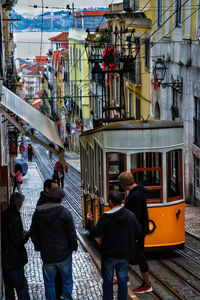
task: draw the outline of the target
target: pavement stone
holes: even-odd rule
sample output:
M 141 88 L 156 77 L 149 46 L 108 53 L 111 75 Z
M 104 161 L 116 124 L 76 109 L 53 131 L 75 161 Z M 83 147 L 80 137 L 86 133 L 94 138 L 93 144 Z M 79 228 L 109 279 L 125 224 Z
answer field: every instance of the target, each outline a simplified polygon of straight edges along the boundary
M 102 299 L 102 280 L 100 275 L 91 257 L 90 256 L 79 243 L 78 251 L 73 253 L 73 272 L 74 286 L 72 295 L 74 299 L 82 300 L 86 300 L 90 299 L 97 300 Z M 36 204 L 40 194 L 40 192 L 43 188 L 43 180 L 37 168 L 37 164 L 33 162 L 32 163 L 28 162 L 29 169 L 26 175 L 23 179 L 22 190 L 25 197 L 25 200 L 21 209 L 21 214 L 24 227 L 25 230 L 29 230 L 31 223 L 32 216 L 34 212 Z M 28 263 L 25 267 L 25 274 L 28 282 L 30 295 L 31 299 L 40 300 L 38 299 L 45 300 L 44 284 L 43 280 L 42 269 L 42 262 L 40 257 L 40 253 L 35 251 L 32 243 L 30 239 L 26 245 L 28 256 Z

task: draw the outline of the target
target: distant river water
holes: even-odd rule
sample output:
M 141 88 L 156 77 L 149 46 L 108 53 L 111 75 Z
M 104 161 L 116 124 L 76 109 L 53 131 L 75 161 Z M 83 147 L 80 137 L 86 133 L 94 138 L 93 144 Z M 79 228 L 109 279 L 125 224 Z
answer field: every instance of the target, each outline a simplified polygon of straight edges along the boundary
M 41 41 L 41 32 L 14 32 L 14 41 L 16 45 L 15 53 L 14 54 L 15 60 L 16 58 L 31 59 L 29 60 L 35 59 L 35 57 L 40 55 Z M 42 48 L 41 55 L 43 56 L 47 54 L 49 49 L 51 48 L 51 43 L 48 39 L 52 37 L 56 36 L 60 34 L 60 32 L 43 32 L 42 43 Z

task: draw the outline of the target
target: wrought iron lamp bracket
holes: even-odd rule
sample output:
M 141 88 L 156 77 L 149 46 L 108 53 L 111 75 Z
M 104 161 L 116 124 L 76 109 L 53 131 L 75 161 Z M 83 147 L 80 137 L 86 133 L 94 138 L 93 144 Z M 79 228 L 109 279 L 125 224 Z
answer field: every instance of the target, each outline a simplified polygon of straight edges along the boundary
M 175 90 L 180 93 L 182 93 L 183 85 L 183 80 L 181 77 L 181 80 L 177 79 L 178 80 L 172 80 L 174 81 L 167 83 L 169 82 L 163 83 L 160 82 L 160 84 L 163 88 L 170 87 L 174 90 Z

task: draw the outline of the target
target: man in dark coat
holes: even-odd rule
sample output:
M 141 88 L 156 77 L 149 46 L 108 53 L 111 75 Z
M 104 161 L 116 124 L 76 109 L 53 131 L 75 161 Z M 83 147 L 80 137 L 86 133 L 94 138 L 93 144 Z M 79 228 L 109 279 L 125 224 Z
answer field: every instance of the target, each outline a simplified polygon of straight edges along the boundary
M 50 203 L 54 202 L 54 199 L 51 199 L 49 195 L 49 193 L 52 187 L 53 188 L 58 187 L 58 185 L 56 181 L 52 179 L 48 179 L 44 181 L 43 191 L 40 193 L 40 197 L 36 205 L 37 206 L 38 206 L 42 205 L 46 203 Z M 57 272 L 55 279 L 55 286 L 56 296 L 56 300 L 60 300 L 62 295 L 62 287 L 61 280 L 59 272 Z
M 44 181 L 43 191 L 40 193 L 40 197 L 36 205 L 37 206 L 47 203 L 49 203 L 53 201 L 54 203 L 54 200 L 51 200 L 49 196 L 49 191 L 50 193 L 51 188 L 58 187 L 58 185 L 56 181 L 52 179 L 48 179 Z
M 28 241 L 29 237 L 29 233 L 24 231 L 21 218 L 19 211 L 22 205 L 24 200 L 24 196 L 19 193 L 15 193 L 11 195 L 9 207 L 3 212 L 1 217 L 2 233 L 2 264 L 3 276 L 5 287 L 5 298 L 11 300 L 15 300 L 14 290 L 16 290 L 17 295 L 19 300 L 30 300 L 27 282 L 24 273 L 24 266 L 28 261 L 26 250 L 24 244 Z
M 136 262 L 139 266 L 143 278 L 143 282 L 140 287 L 133 290 L 133 292 L 137 293 L 152 292 L 153 290 L 150 282 L 149 281 L 149 268 L 145 258 L 144 251 L 144 243 L 146 234 L 149 233 L 149 229 L 148 214 L 146 201 L 145 196 L 146 191 L 143 186 L 140 186 L 136 184 L 132 173 L 128 172 L 122 172 L 118 178 L 123 189 L 129 191 L 125 204 L 125 208 L 129 210 L 135 214 L 137 219 L 140 224 L 142 228 L 142 235 L 136 244 Z
M 46 203 L 37 207 L 33 216 L 30 232 L 31 238 L 36 250 L 41 252 L 41 257 L 43 261 L 43 271 L 45 288 L 46 298 L 48 300 L 56 300 L 55 289 L 55 277 L 58 270 L 62 281 L 62 288 L 65 299 L 71 299 L 73 285 L 72 272 L 72 252 L 77 250 L 77 238 L 73 220 L 70 212 L 64 207 L 60 205 L 65 195 L 64 191 L 58 187 L 50 189 L 49 197 L 55 201 L 51 203 Z
M 28 144 L 27 150 L 28 156 L 28 161 L 32 162 L 33 150 L 33 148 L 31 144 Z
M 121 192 L 114 190 L 108 194 L 108 203 L 111 210 L 103 214 L 100 218 L 96 226 L 93 225 L 93 218 L 91 214 L 87 214 L 87 222 L 89 230 L 94 237 L 101 237 L 101 243 L 100 247 L 101 257 L 101 269 L 103 281 L 103 300 L 113 300 L 113 279 L 114 270 L 115 268 L 118 282 L 118 299 L 123 300 L 127 300 L 128 293 L 127 278 L 129 262 L 135 251 L 135 243 L 141 232 L 141 228 L 134 214 L 121 206 L 122 198 Z

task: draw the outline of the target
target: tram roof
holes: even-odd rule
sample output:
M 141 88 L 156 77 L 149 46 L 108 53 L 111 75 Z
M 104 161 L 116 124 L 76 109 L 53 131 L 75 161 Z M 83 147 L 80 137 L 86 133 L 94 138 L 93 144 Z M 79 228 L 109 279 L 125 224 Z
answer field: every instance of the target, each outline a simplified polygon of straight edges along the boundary
M 139 120 L 128 120 L 126 121 L 122 121 L 112 122 L 106 125 L 90 130 L 85 131 L 80 134 L 82 135 L 86 135 L 96 133 L 96 132 L 118 130 L 137 130 L 156 129 L 164 129 L 175 128 L 179 128 L 183 127 L 183 126 L 182 122 L 178 121 L 164 120 L 149 120 L 145 121 Z

